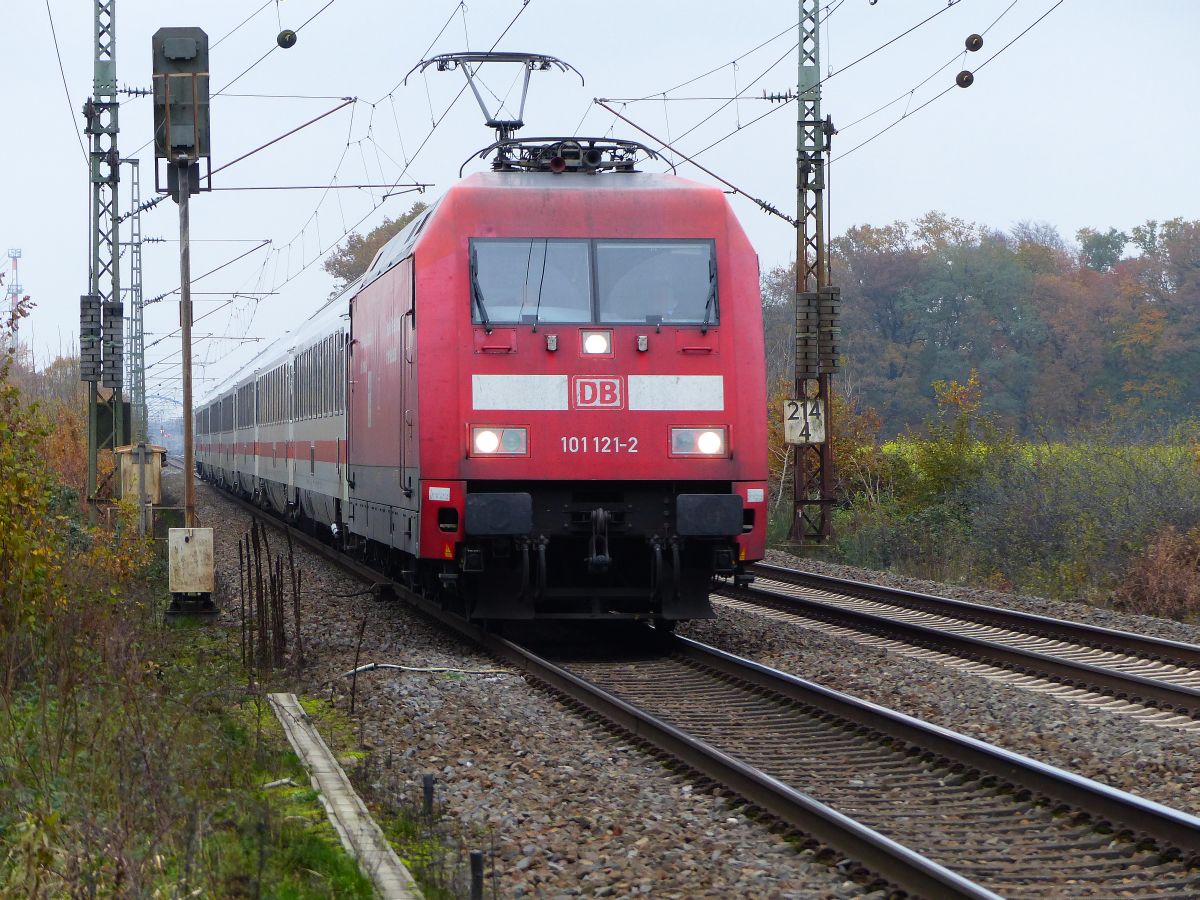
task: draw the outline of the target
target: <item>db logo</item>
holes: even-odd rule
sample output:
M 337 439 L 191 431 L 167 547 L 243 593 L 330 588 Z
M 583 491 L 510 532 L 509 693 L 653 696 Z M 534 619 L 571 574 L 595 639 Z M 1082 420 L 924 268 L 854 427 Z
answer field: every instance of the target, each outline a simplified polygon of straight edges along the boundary
M 585 377 L 572 378 L 572 388 L 573 404 L 575 408 L 623 408 L 623 399 L 622 380 L 618 377 L 592 378 Z

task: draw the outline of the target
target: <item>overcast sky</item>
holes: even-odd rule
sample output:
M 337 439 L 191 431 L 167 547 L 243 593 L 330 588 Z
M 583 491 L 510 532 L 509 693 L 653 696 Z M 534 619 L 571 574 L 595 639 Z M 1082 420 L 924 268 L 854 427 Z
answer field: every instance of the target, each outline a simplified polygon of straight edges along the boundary
M 150 36 L 162 26 L 198 25 L 210 35 L 213 92 L 213 168 L 218 167 L 354 97 L 357 102 L 217 175 L 214 188 L 426 183 L 431 201 L 456 181 L 460 165 L 493 139 L 473 98 L 456 71 L 403 77 L 424 56 L 463 49 L 487 50 L 511 23 L 496 49 L 545 52 L 569 62 L 583 74 L 533 73 L 524 135 L 606 134 L 656 143 L 592 104 L 595 97 L 624 98 L 623 115 L 689 155 L 732 133 L 697 160 L 751 195 L 794 213 L 796 113 L 755 98 L 795 86 L 795 1 L 644 0 L 639 4 L 565 3 L 554 0 L 278 0 L 177 0 L 171 3 L 117 0 L 117 82 L 137 89 L 150 87 Z M 989 64 L 988 59 L 1057 4 L 1052 0 L 877 0 L 830 0 L 822 36 L 823 106 L 838 128 L 831 179 L 833 233 L 853 224 L 909 219 L 932 209 L 1004 229 L 1022 220 L 1047 221 L 1069 239 L 1081 226 L 1129 228 L 1148 219 L 1200 218 L 1195 100 L 1200 4 L 1192 0 L 1066 0 Z M 22 334 L 41 364 L 77 344 L 79 294 L 87 292 L 89 196 L 80 109 L 92 91 L 93 9 L 88 2 L 5 0 L 5 50 L 0 59 L 5 101 L 0 136 L 0 264 L 7 268 L 6 248 L 21 248 L 20 282 L 38 305 Z M 322 304 L 332 284 L 320 261 L 347 229 L 363 231 L 406 210 L 418 195 L 367 189 L 211 192 L 193 198 L 193 276 L 197 276 L 268 240 L 272 243 L 196 283 L 196 335 L 273 339 Z M 149 393 L 157 410 L 178 409 L 178 336 L 160 338 L 178 325 L 177 294 L 146 309 Z M 168 200 L 142 216 L 143 236 L 166 239 L 144 247 L 144 294 L 149 299 L 178 287 L 178 208 Z M 120 155 L 141 159 L 143 201 L 154 196 L 151 101 L 122 95 Z M 740 197 L 731 200 L 767 268 L 790 262 L 795 231 Z M 203 338 L 197 342 L 198 378 L 219 379 L 253 356 L 260 344 Z M 515 68 L 497 66 L 480 74 L 492 92 L 512 105 L 520 97 Z M 963 67 L 979 70 L 973 87 L 956 89 L 906 116 L 949 86 Z M 281 26 L 301 30 L 293 49 L 273 49 Z M 964 39 L 985 32 L 984 48 L 962 60 Z M 930 16 L 930 21 L 856 65 L 850 64 Z M 710 176 L 681 163 L 679 175 L 707 182 Z M 487 167 L 473 159 L 466 172 Z

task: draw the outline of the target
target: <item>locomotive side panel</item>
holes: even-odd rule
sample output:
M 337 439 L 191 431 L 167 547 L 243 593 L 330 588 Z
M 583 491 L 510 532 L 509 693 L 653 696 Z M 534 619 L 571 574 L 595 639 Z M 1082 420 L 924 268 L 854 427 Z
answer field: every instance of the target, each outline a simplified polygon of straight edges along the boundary
M 411 434 L 416 425 L 415 412 L 406 416 L 405 400 L 412 395 L 414 370 L 405 344 L 411 331 L 413 266 L 411 257 L 355 295 L 351 302 L 351 331 L 348 404 L 349 414 L 347 473 L 349 505 L 346 524 L 351 533 L 414 554 L 417 531 L 416 476 Z

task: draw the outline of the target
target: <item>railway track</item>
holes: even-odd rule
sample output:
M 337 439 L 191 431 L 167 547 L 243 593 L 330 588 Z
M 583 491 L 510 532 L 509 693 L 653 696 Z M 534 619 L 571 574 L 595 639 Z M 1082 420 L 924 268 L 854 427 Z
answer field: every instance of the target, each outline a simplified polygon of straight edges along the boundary
M 557 639 L 550 655 L 466 623 L 424 598 L 391 586 L 415 605 L 557 693 L 731 790 L 792 828 L 845 854 L 877 878 L 912 894 L 931 897 L 1194 896 L 1200 891 L 1200 819 L 677 636 L 626 631 L 619 655 L 609 643 L 598 656 L 594 639 L 578 652 Z M 391 583 L 377 572 L 311 539 L 302 541 L 367 581 Z
M 1200 820 L 1025 758 L 676 636 L 657 651 L 634 652 L 621 659 L 556 654 L 552 661 L 563 673 L 536 676 L 575 698 L 587 693 L 602 699 L 581 700 L 640 736 L 678 756 L 794 826 L 838 848 L 905 889 L 928 896 L 1194 896 L 1200 889 L 1200 871 L 1193 865 L 1200 852 Z M 926 870 L 885 843 L 890 841 L 932 866 Z M 838 832 L 838 815 L 854 820 L 854 828 Z
M 1200 732 L 1200 646 L 1166 640 L 1062 620 L 766 565 L 751 567 L 758 580 L 752 589 L 719 583 L 714 598 L 723 605 L 809 626 L 937 661 L 1081 703 L 1127 713 L 1155 724 Z

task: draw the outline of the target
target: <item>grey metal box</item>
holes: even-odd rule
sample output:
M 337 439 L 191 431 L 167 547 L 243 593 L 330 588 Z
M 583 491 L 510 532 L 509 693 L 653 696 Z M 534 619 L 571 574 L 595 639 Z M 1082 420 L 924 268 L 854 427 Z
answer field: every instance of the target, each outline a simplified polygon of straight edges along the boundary
M 210 594 L 214 588 L 214 569 L 213 530 L 209 528 L 171 528 L 168 537 L 169 571 L 169 589 L 172 594 L 183 593 L 193 594 L 200 593 Z

